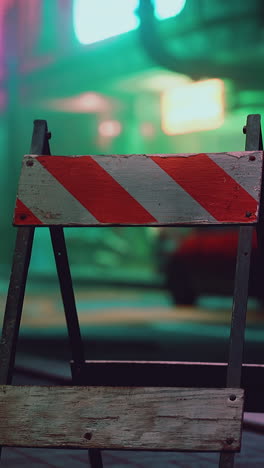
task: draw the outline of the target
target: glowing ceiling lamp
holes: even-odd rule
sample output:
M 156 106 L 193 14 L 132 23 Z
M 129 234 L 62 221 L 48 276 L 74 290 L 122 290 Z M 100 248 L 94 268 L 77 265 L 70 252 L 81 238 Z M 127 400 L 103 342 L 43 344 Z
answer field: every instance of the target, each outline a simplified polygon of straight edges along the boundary
M 138 27 L 138 19 L 135 12 L 138 6 L 139 0 L 74 0 L 73 11 L 74 30 L 78 41 L 83 44 L 90 44 L 108 38 L 130 31 Z M 155 0 L 155 14 L 157 18 L 162 20 L 179 14 L 185 6 L 186 0 Z
M 161 100 L 161 120 L 162 130 L 169 135 L 174 135 L 213 129 L 220 127 L 224 121 L 224 82 L 219 79 L 210 79 L 173 88 L 162 93 Z

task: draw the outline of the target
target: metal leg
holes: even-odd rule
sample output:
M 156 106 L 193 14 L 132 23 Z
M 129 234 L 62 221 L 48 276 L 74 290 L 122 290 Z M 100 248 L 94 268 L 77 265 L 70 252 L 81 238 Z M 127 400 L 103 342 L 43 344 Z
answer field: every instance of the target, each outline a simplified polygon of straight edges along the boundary
M 258 251 L 257 249 L 258 257 L 258 273 L 261 278 L 262 274 L 262 270 L 264 262 L 264 171 L 263 169 L 262 173 L 261 194 L 260 203 L 259 222 L 256 229 L 257 235 L 257 245 Z M 263 150 L 263 146 L 262 135 L 261 131 L 260 122 L 259 123 L 259 150 Z M 260 298 L 263 299 L 263 297 Z
M 28 227 L 22 227 L 18 229 L 15 249 L 14 253 L 12 270 L 6 304 L 0 348 L 0 385 L 11 384 L 12 377 L 14 366 L 16 348 L 20 324 L 25 290 L 28 270 L 31 255 L 34 232 L 34 228 Z
M 248 290 L 250 267 L 250 263 L 252 244 L 252 239 L 254 228 L 253 226 L 240 227 L 235 280 L 234 294 L 231 326 L 229 355 L 226 387 L 240 388 L 241 382 L 241 377 L 243 357 L 244 337 L 246 323 L 246 319 L 248 295 Z M 245 147 L 246 151 L 262 149 L 262 140 L 260 122 L 260 115 L 249 115 L 247 119 L 247 124 L 243 131 L 246 133 L 246 143 Z M 233 468 L 234 464 L 234 453 L 221 452 L 219 463 L 219 468 Z
M 103 465 L 101 451 L 98 449 L 89 449 L 88 453 L 89 455 L 89 459 L 91 467 L 92 468 L 103 468 Z
M 84 352 L 76 307 L 71 275 L 68 260 L 67 252 L 64 235 L 63 228 L 59 227 L 51 227 L 50 231 L 52 243 L 55 259 L 58 277 L 59 281 L 66 320 L 71 351 L 73 360 L 76 364 L 84 362 Z
M 254 227 L 250 226 L 240 227 L 235 282 L 234 295 L 231 327 L 230 340 L 229 356 L 227 372 L 227 378 L 226 387 L 240 388 L 243 355 L 244 337 L 246 322 L 246 318 L 248 294 L 248 288 L 252 239 Z M 233 468 L 234 464 L 234 453 L 221 453 L 220 457 L 219 466 L 221 468 Z
M 34 233 L 34 228 L 26 227 L 22 227 L 18 229 L 14 254 L 13 258 L 13 262 L 7 298 L 0 347 L 0 384 L 2 385 L 11 384 L 14 369 L 15 357 L 20 325 L 24 298 L 28 269 L 31 256 Z M 0 447 L 0 456 L 1 458 L 2 447 Z
M 243 357 L 244 335 L 246 323 L 246 318 L 248 295 L 248 289 L 251 251 L 252 245 L 252 239 L 254 228 L 253 226 L 245 226 L 240 228 L 238 248 L 235 283 L 233 307 L 230 340 L 229 358 L 227 372 L 227 381 L 226 386 L 229 387 L 239 388 L 241 383 L 242 361 Z
M 71 351 L 73 360 L 77 365 L 83 363 L 85 359 L 84 354 L 83 344 L 81 336 L 79 323 L 71 277 L 65 240 L 63 229 L 60 227 L 50 228 L 51 237 L 55 259 L 60 286 L 66 320 Z M 99 449 L 88 449 L 90 464 L 92 468 L 103 468 L 101 453 Z
M 222 452 L 220 456 L 220 458 L 219 467 L 224 468 L 233 468 L 234 466 L 234 459 L 235 455 L 232 453 Z

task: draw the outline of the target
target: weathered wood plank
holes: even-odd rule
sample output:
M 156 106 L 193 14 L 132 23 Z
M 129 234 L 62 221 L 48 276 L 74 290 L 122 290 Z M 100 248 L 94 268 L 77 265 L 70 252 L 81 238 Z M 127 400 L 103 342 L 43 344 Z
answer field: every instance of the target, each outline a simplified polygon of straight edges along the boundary
M 262 150 L 250 152 L 203 154 L 153 155 L 67 156 L 42 156 L 30 155 L 24 157 L 19 185 L 14 221 L 15 225 L 60 225 L 67 226 L 120 225 L 155 225 L 236 224 L 256 223 L 258 219 L 263 154 Z
M 217 451 L 237 451 L 240 447 L 242 412 L 243 408 L 243 389 L 217 389 L 130 387 L 74 387 L 0 386 L 0 444 L 4 446 L 37 447 L 63 447 L 158 450 Z

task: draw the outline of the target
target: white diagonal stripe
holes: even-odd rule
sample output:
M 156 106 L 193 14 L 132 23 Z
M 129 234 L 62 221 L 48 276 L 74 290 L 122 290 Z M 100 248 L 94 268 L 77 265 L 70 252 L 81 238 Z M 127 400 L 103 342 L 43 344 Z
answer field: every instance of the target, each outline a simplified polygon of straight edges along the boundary
M 104 169 L 134 198 L 160 223 L 191 223 L 195 223 L 199 221 L 205 223 L 205 220 L 211 223 L 217 223 L 214 217 L 209 213 L 178 184 L 162 169 L 149 157 L 144 155 L 132 155 L 130 156 L 93 156 L 94 160 Z
M 42 165 L 37 159 L 33 158 L 33 166 L 26 166 L 26 161 L 30 158 L 24 158 L 19 184 L 18 198 L 26 205 L 43 224 L 65 224 L 98 224 L 96 218 L 53 177 Z
M 247 155 L 236 152 L 234 153 L 226 153 L 206 154 L 211 159 L 217 164 L 231 177 L 241 186 L 257 201 L 259 201 L 260 195 L 260 191 L 262 168 L 262 159 L 261 152 L 249 152 Z M 248 160 L 250 155 L 255 156 L 256 159 L 252 161 Z

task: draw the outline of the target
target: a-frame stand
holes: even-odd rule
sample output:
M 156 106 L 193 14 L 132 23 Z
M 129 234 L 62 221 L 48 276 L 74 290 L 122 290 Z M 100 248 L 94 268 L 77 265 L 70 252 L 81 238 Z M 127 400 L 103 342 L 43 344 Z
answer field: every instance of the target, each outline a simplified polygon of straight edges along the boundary
M 93 362 L 85 361 L 68 260 L 63 230 L 61 226 L 50 226 L 50 231 L 65 314 L 72 356 L 72 365 L 73 385 L 82 386 L 91 385 L 104 386 L 128 386 L 133 394 L 132 387 L 157 387 L 161 394 L 160 386 L 174 387 L 175 386 L 202 387 L 223 386 L 223 380 L 226 376 L 226 387 L 233 389 L 229 399 L 229 406 L 239 404 L 238 390 L 234 395 L 234 389 L 240 389 L 242 372 L 243 387 L 250 393 L 246 383 L 254 378 L 257 383 L 260 378 L 259 370 L 263 369 L 242 368 L 244 336 L 246 318 L 251 247 L 254 224 L 240 226 L 231 331 L 229 359 L 227 367 L 190 363 L 189 366 L 183 363 L 151 363 Z M 35 228 L 31 226 L 18 227 L 17 236 L 3 327 L 0 354 L 0 384 L 4 386 L 11 384 L 14 367 L 15 356 L 27 276 L 30 259 Z M 49 140 L 50 136 L 45 121 L 35 121 L 30 153 L 40 155 L 50 155 Z M 246 129 L 246 151 L 253 151 L 262 149 L 260 118 L 257 114 L 248 117 Z M 225 440 L 221 453 L 220 464 L 222 468 L 232 467 L 234 463 L 234 453 L 231 448 L 235 438 L 230 437 Z M 89 449 L 90 461 L 93 468 L 103 467 L 100 450 L 105 447 L 102 443 Z M 260 209 L 260 215 L 257 226 L 259 240 L 260 254 L 264 252 L 263 243 L 263 197 L 261 194 Z M 2 428 L 0 429 L 0 442 L 4 445 L 13 445 L 7 442 Z M 251 399 L 257 401 L 257 393 L 252 392 Z M 151 447 L 150 443 L 139 447 L 143 449 Z M 93 436 L 88 433 L 85 435 L 88 440 Z M 29 167 L 32 163 L 29 159 L 26 163 Z M 195 424 L 198 417 L 192 417 Z M 130 446 L 127 441 L 123 448 Z M 80 391 L 80 387 L 76 387 L 76 392 Z M 71 446 L 72 442 L 64 445 Z M 162 447 L 169 446 L 165 443 Z

